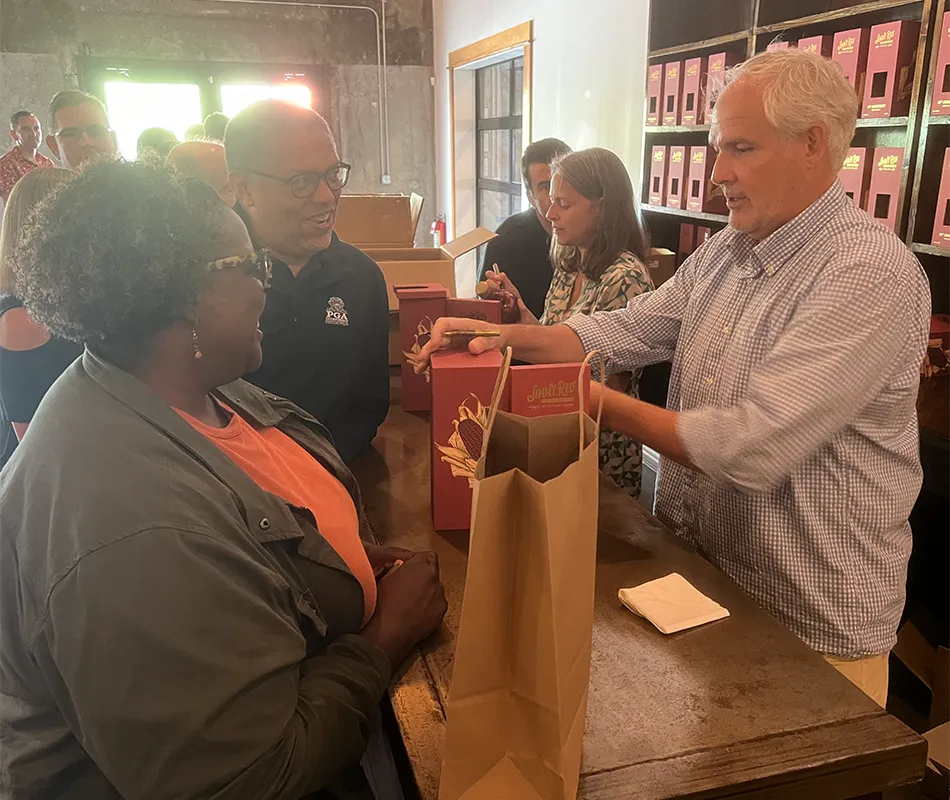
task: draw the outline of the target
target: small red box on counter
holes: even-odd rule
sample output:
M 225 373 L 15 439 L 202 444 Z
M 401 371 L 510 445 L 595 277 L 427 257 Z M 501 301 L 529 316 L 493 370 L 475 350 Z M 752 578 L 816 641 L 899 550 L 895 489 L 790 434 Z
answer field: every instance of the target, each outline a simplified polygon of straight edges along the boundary
M 682 125 L 697 125 L 703 122 L 703 108 L 701 91 L 705 81 L 705 74 L 707 70 L 707 61 L 704 57 L 685 60 L 683 70 L 682 104 L 680 116 Z
M 739 58 L 732 53 L 723 52 L 711 55 L 708 57 L 705 81 L 705 91 L 703 119 L 709 123 L 711 119 L 711 113 L 715 103 L 715 99 L 723 87 L 726 69 L 736 64 Z
M 703 226 L 696 226 L 696 235 L 695 248 L 697 249 L 709 239 L 712 235 L 711 228 Z
M 511 413 L 529 417 L 577 412 L 579 408 L 580 392 L 583 393 L 583 410 L 588 414 L 590 409 L 590 365 L 585 366 L 580 391 L 577 384 L 582 365 L 577 363 L 517 366 L 511 368 L 509 376 Z
M 685 162 L 686 156 L 686 146 L 671 146 L 669 150 L 668 176 L 666 206 L 674 208 L 684 209 L 686 205 L 686 193 L 684 187 L 684 183 L 687 174 Z
M 502 302 L 498 300 L 484 299 L 473 299 L 447 298 L 446 316 L 472 319 L 500 325 L 502 321 Z
M 399 302 L 399 330 L 400 334 L 402 389 L 402 407 L 408 411 L 425 411 L 431 408 L 432 398 L 428 372 L 417 376 L 408 359 L 415 356 L 428 341 L 432 326 L 437 319 L 446 315 L 448 290 L 439 284 L 428 284 L 395 286 L 393 290 Z
M 939 247 L 950 248 L 950 148 L 945 149 L 940 182 L 932 236 L 932 245 Z
M 838 176 L 843 188 L 852 200 L 855 206 L 867 209 L 867 195 L 872 165 L 872 161 L 868 156 L 867 148 L 857 147 L 849 150 Z
M 942 26 L 937 30 L 935 45 L 938 49 L 937 54 L 937 59 L 931 108 L 931 115 L 950 115 L 950 11 L 946 11 L 942 19 Z
M 907 115 L 909 111 L 915 58 L 920 30 L 920 21 L 906 20 L 876 25 L 871 28 L 866 83 L 861 116 L 877 118 Z
M 665 206 L 667 183 L 667 170 L 668 150 L 667 146 L 653 146 L 651 154 L 650 181 L 648 199 L 649 204 L 655 206 Z
M 831 56 L 833 49 L 833 35 L 820 35 L 818 36 L 808 37 L 797 40 L 797 48 L 806 52 L 812 52 L 823 56 L 827 58 Z
M 681 223 L 679 229 L 678 264 L 682 264 L 695 250 L 696 234 L 695 226 L 690 223 Z
M 663 65 L 656 64 L 648 66 L 647 106 L 646 125 L 661 125 L 662 113 L 663 91 Z
M 687 209 L 695 211 L 723 214 L 727 212 L 727 208 L 722 190 L 711 182 L 711 178 L 716 156 L 715 151 L 712 147 L 704 146 L 689 147 L 689 168 L 687 194 Z
M 876 148 L 874 151 L 868 201 L 866 210 L 877 220 L 892 230 L 896 230 L 897 218 L 897 202 L 903 165 L 904 148 Z
M 677 61 L 664 64 L 664 79 L 663 92 L 664 102 L 662 119 L 664 125 L 680 125 L 680 98 L 682 87 L 682 62 Z
M 870 28 L 860 28 L 841 31 L 834 35 L 831 58 L 841 66 L 849 82 L 863 103 L 870 36 Z
M 431 431 L 432 439 L 431 482 L 433 525 L 435 530 L 466 530 L 470 525 L 474 471 L 483 448 L 483 436 L 496 380 L 502 361 L 502 354 L 495 349 L 474 357 L 465 350 L 451 350 L 434 353 L 431 360 L 432 402 Z M 502 398 L 501 409 L 508 409 L 507 395 Z

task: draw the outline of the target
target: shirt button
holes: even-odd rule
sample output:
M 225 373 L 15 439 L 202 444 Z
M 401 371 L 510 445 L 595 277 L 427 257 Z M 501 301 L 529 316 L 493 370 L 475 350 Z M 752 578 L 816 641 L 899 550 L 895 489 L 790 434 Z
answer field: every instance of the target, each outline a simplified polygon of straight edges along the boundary
M 259 525 L 260 529 L 265 531 L 269 530 L 271 524 L 268 518 L 265 517 L 260 520 Z
M 722 329 L 722 333 L 728 334 L 730 331 L 730 330 L 729 326 L 724 326 Z
M 713 381 L 712 377 L 707 377 L 706 380 L 706 384 L 708 385 L 712 385 Z

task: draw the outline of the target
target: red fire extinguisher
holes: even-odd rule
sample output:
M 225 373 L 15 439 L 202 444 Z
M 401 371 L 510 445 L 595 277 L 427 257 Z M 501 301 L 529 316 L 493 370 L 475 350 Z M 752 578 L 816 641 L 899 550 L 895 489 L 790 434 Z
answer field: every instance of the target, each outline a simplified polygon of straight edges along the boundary
M 432 224 L 431 231 L 433 247 L 440 247 L 446 242 L 447 234 L 447 226 L 444 214 L 439 214 L 436 219 Z

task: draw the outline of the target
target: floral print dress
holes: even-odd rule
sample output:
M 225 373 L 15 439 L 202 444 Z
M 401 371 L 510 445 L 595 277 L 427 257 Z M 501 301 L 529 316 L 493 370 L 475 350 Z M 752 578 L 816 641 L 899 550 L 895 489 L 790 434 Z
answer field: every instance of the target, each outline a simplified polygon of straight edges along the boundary
M 586 280 L 577 298 L 571 305 L 576 274 L 556 269 L 547 296 L 541 324 L 550 325 L 561 323 L 577 314 L 590 314 L 600 311 L 610 311 L 624 308 L 632 298 L 655 288 L 647 267 L 630 252 L 625 251 L 606 269 L 599 281 Z M 635 498 L 640 495 L 642 454 L 640 443 L 624 435 L 611 431 L 602 431 L 600 435 L 600 459 L 602 471 L 626 492 Z M 631 397 L 638 397 L 638 383 L 641 370 L 635 370 L 632 375 L 629 393 Z

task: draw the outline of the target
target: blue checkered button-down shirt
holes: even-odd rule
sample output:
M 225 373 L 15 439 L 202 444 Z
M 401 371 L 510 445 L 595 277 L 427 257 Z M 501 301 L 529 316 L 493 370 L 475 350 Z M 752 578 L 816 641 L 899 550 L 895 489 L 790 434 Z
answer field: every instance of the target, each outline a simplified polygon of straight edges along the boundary
M 656 504 L 658 516 L 812 647 L 824 653 L 854 658 L 884 652 L 893 646 L 902 607 L 911 539 L 908 517 L 921 484 L 916 409 L 919 371 L 929 332 L 930 298 L 928 281 L 919 263 L 897 237 L 854 206 L 837 182 L 816 203 L 760 243 L 730 227 L 708 240 L 660 289 L 633 299 L 625 309 L 568 320 L 586 348 L 606 354 L 613 372 L 673 359 L 668 408 L 681 412 L 678 431 L 698 473 L 663 459 Z

